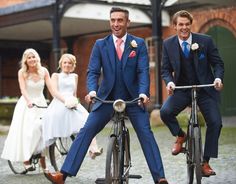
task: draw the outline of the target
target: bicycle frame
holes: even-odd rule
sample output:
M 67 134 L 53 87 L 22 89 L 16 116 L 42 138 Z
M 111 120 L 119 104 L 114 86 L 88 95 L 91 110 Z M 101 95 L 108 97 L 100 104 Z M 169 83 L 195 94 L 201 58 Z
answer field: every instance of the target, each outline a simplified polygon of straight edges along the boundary
M 202 139 L 201 138 L 201 128 L 198 121 L 197 110 L 197 89 L 200 88 L 207 87 L 211 87 L 215 85 L 213 84 L 206 84 L 204 85 L 181 86 L 176 86 L 175 89 L 191 89 L 191 96 L 192 100 L 191 109 L 191 113 L 188 126 L 187 135 L 187 140 L 184 149 L 184 153 L 186 154 L 187 166 L 188 181 L 187 182 L 188 184 L 192 184 L 194 179 L 194 170 L 196 171 L 195 172 L 197 184 L 201 184 L 202 175 L 201 170 L 201 166 L 203 159 Z
M 115 100 L 117 101 L 109 101 L 103 100 L 97 97 L 93 97 L 96 98 L 94 99 L 103 103 L 112 104 L 113 104 L 114 114 L 112 119 L 113 121 L 113 132 L 110 136 L 109 144 L 108 146 L 106 160 L 106 173 L 105 183 L 108 184 L 119 184 L 128 183 L 129 178 L 134 178 L 138 179 L 142 177 L 138 175 L 131 175 L 130 176 L 129 171 L 131 167 L 130 141 L 128 128 L 126 127 L 125 122 L 126 117 L 125 114 L 125 109 L 127 104 L 131 104 L 136 103 L 141 99 L 137 98 L 131 101 Z M 104 179 L 98 179 L 97 178 L 96 183 L 104 183 Z

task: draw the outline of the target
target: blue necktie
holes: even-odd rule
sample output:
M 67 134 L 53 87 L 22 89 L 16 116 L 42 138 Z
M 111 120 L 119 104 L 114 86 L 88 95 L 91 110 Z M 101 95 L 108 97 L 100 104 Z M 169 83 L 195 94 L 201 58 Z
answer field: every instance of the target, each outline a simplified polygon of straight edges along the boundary
M 187 46 L 188 44 L 185 40 L 183 43 L 182 41 L 182 46 L 185 57 L 188 58 L 189 56 L 189 50 Z

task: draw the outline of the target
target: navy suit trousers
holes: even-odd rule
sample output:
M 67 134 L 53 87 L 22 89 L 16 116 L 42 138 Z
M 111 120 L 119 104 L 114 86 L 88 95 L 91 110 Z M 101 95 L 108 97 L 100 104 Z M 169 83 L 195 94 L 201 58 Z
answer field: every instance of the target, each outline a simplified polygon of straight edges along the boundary
M 69 152 L 61 169 L 61 172 L 66 173 L 70 176 L 75 176 L 79 170 L 79 169 L 86 154 L 89 146 L 92 140 L 96 135 L 99 132 L 104 128 L 111 118 L 113 111 L 112 104 L 104 104 L 94 111 L 90 112 L 89 116 L 85 125 L 80 131 L 77 136 L 73 143 Z M 161 178 L 165 177 L 161 156 L 152 131 L 150 126 L 148 113 L 142 109 L 137 105 L 133 105 L 126 108 L 127 113 L 134 128 L 137 134 L 139 140 L 147 162 L 154 181 L 158 181 Z
M 204 156 L 209 157 L 217 158 L 218 154 L 218 141 L 222 125 L 222 122 L 218 102 L 216 101 L 210 96 L 203 89 L 198 92 L 197 103 L 200 110 L 205 120 L 207 125 L 205 142 Z M 169 96 L 163 105 L 160 111 L 161 118 L 166 125 L 167 125 L 171 132 L 173 136 L 177 136 L 180 129 L 179 123 L 178 122 L 176 116 L 189 105 L 191 104 L 191 90 L 175 90 L 174 94 L 171 96 Z

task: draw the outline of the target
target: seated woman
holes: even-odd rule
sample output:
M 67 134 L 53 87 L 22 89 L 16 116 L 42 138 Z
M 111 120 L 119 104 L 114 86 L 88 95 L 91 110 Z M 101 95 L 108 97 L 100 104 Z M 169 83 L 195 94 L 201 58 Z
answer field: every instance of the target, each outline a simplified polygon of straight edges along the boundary
M 40 106 L 47 106 L 46 100 L 43 94 L 45 83 L 50 91 L 51 92 L 50 76 L 46 68 L 41 66 L 40 57 L 36 50 L 31 48 L 25 50 L 22 57 L 21 64 L 21 68 L 18 72 L 18 80 L 22 96 L 19 99 L 15 107 L 11 124 L 8 135 L 6 139 L 1 157 L 5 159 L 9 160 L 13 162 L 24 162 L 25 169 L 29 171 L 33 171 L 33 166 L 31 165 L 29 160 L 33 154 L 37 154 L 41 152 L 42 145 L 40 145 L 41 133 L 40 126 L 40 119 L 46 109 L 35 108 L 32 104 L 36 104 Z M 43 155 L 40 160 L 41 165 L 43 169 L 46 169 L 45 158 Z
M 51 79 L 52 80 L 53 94 L 54 97 L 47 110 L 43 118 L 42 128 L 43 140 L 45 146 L 49 146 L 55 142 L 56 138 L 61 137 L 69 137 L 70 135 L 78 133 L 83 126 L 86 121 L 88 116 L 88 112 L 82 105 L 78 103 L 77 95 L 78 75 L 72 72 L 74 71 L 76 64 L 76 59 L 74 55 L 70 54 L 63 54 L 59 61 L 59 67 L 61 71 L 60 73 L 53 73 Z M 90 144 L 89 151 L 89 156 L 93 159 L 102 153 L 102 149 L 98 149 L 95 137 Z

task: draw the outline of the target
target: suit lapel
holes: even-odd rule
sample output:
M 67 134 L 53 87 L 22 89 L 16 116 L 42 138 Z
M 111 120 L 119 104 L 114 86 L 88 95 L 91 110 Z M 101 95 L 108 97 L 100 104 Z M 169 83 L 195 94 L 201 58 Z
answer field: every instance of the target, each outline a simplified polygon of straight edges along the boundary
M 196 71 L 197 71 L 198 67 L 198 54 L 195 50 L 195 52 L 193 52 L 193 59 Z M 193 32 L 192 35 L 192 45 L 194 43 L 198 43 L 197 40 L 196 36 Z
M 115 48 L 112 36 L 111 35 L 105 40 L 106 44 L 106 47 L 105 47 L 107 55 L 108 55 L 108 59 L 112 67 L 113 71 L 115 71 L 115 53 L 116 55 L 115 50 Z
M 176 65 L 176 78 L 178 78 L 180 73 L 180 63 L 181 65 L 180 61 L 181 63 L 180 58 L 180 53 L 182 50 L 180 49 L 178 37 L 176 35 L 173 39 L 173 43 L 171 44 L 170 45 L 169 52 L 173 53 L 173 57 Z M 177 51 L 175 50 L 178 49 Z
M 132 38 L 131 37 L 128 33 L 127 35 L 126 42 L 125 41 L 125 46 L 122 58 L 123 66 L 123 70 L 124 68 L 125 67 L 128 60 L 128 57 L 131 51 L 130 44 Z

